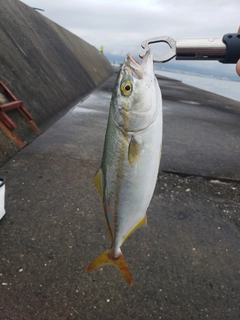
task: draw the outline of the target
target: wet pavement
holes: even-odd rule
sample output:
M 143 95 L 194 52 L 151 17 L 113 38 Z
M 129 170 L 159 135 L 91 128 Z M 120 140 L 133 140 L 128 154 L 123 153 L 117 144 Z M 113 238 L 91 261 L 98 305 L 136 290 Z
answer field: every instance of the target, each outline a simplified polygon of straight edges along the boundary
M 161 319 L 171 320 L 202 319 L 234 320 L 240 318 L 240 184 L 240 145 L 239 138 L 240 103 L 184 85 L 180 82 L 163 78 L 159 79 L 163 95 L 164 119 L 163 153 L 160 172 L 154 195 L 147 214 L 149 227 L 137 230 L 122 246 L 122 250 L 133 276 L 133 287 L 128 287 L 115 268 L 109 266 L 89 274 L 85 273 L 86 265 L 110 246 L 101 201 L 92 183 L 92 177 L 100 165 L 111 92 L 114 81 L 112 77 L 99 89 L 78 105 L 47 131 L 0 168 L 0 175 L 6 178 L 6 216 L 0 221 L 0 319 L 12 320 L 27 319 Z

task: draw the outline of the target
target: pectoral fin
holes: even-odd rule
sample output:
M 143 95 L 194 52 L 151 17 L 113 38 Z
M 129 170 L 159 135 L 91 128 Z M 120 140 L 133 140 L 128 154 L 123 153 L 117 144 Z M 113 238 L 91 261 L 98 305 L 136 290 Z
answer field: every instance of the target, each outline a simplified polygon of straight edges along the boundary
M 140 155 L 141 147 L 141 143 L 133 136 L 132 136 L 129 144 L 128 153 L 128 160 L 130 165 L 133 166 L 137 161 Z

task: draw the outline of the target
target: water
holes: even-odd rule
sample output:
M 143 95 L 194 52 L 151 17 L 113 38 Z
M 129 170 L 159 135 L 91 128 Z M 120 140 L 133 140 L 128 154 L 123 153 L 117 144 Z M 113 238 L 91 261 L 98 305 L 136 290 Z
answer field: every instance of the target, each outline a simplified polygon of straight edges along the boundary
M 222 79 L 211 78 L 194 75 L 176 73 L 172 72 L 162 71 L 156 70 L 155 73 L 170 78 L 182 81 L 184 83 L 200 89 L 202 89 L 219 95 L 238 101 L 240 101 L 240 79 L 239 77 L 239 81 L 221 80 Z

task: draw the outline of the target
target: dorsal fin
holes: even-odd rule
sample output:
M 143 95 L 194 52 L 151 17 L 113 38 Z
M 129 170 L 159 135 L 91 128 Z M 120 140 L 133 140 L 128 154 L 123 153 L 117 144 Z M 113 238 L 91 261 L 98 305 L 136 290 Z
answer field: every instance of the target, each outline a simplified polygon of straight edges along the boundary
M 94 186 L 96 187 L 101 198 L 103 201 L 103 175 L 101 167 L 100 167 L 94 176 L 93 181 Z

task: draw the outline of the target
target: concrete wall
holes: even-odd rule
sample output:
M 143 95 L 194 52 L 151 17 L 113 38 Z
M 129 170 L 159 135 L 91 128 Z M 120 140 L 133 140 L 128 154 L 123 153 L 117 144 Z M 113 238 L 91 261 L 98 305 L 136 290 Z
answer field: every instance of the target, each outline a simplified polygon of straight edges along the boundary
M 18 0 L 0 0 L 0 78 L 19 100 L 23 100 L 26 108 L 32 115 L 37 126 L 43 131 L 50 125 L 52 121 L 67 111 L 72 104 L 90 92 L 108 78 L 113 72 L 112 68 L 108 61 L 97 49 L 86 42 L 50 20 Z M 37 136 L 20 113 L 16 109 L 7 113 L 12 120 L 17 124 L 17 128 L 13 131 L 19 138 L 28 143 Z M 0 127 L 0 166 L 20 149 Z

